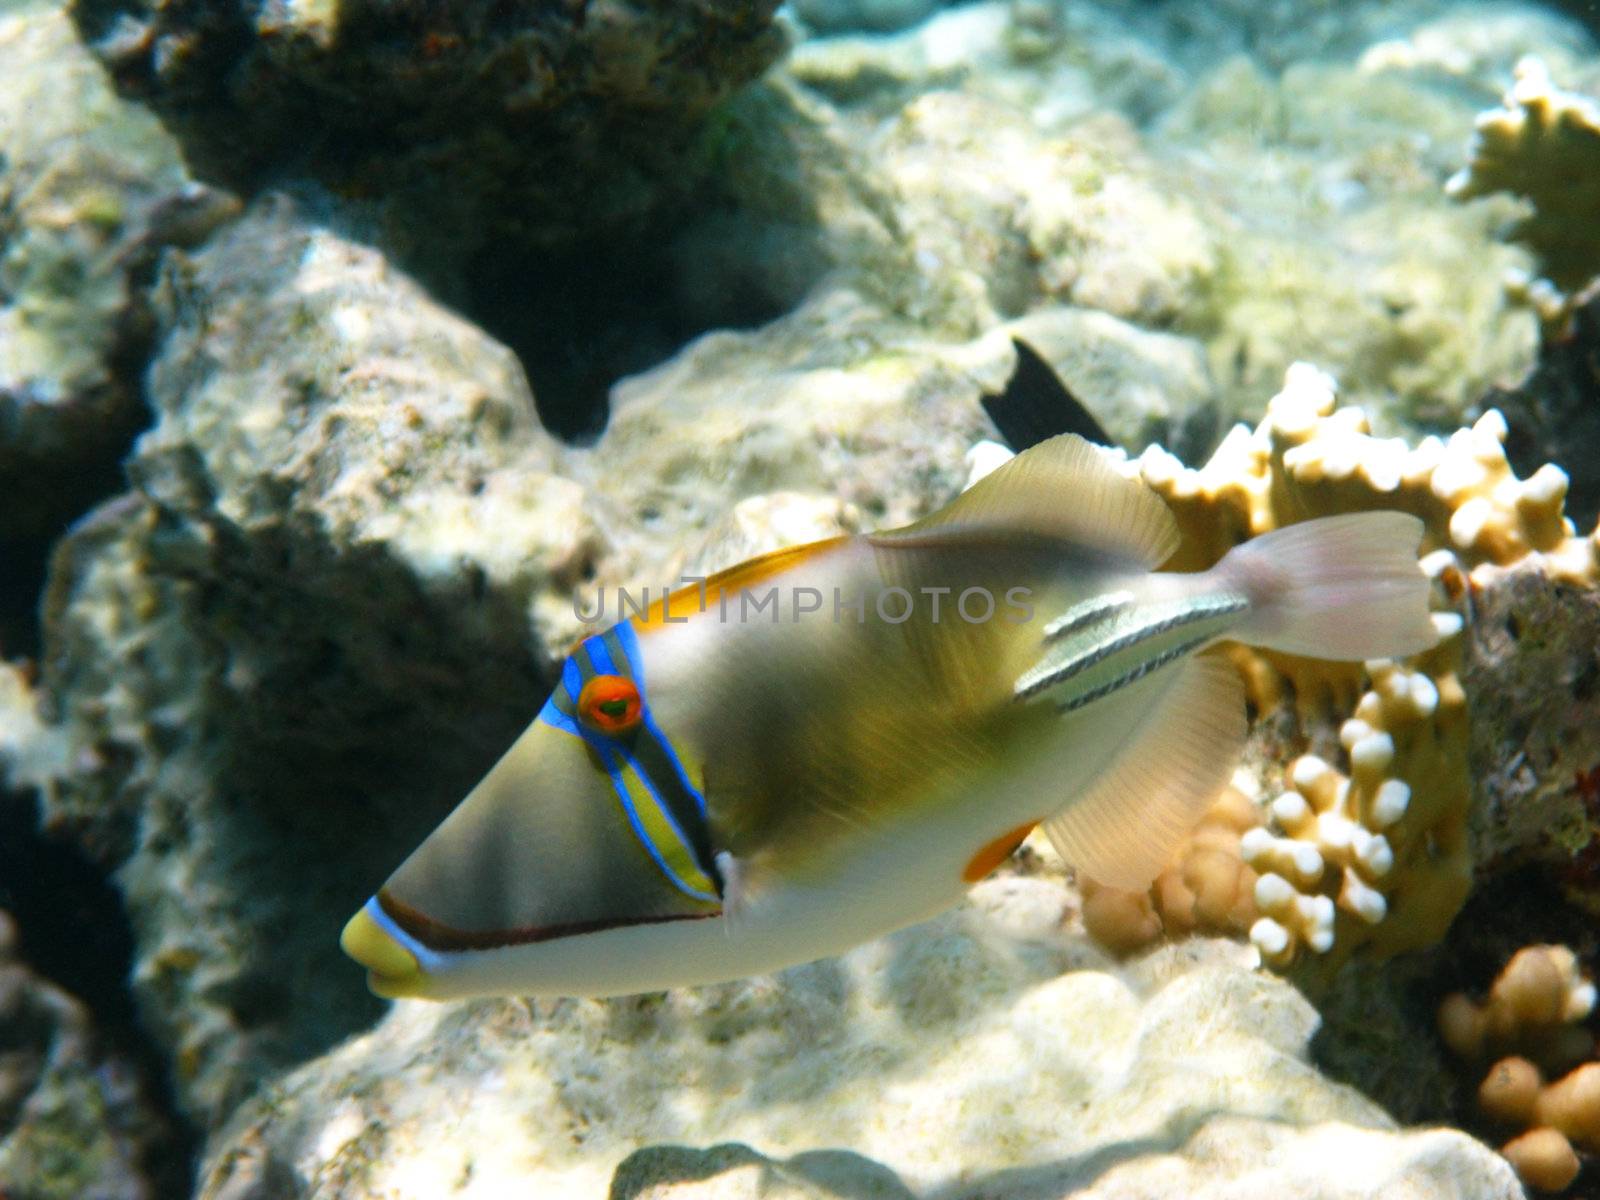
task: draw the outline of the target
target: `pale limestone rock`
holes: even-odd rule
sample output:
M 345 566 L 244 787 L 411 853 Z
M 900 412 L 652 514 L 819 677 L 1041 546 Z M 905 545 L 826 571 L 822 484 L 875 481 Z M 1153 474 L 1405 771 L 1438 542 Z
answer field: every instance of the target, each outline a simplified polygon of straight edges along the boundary
M 608 432 L 593 449 L 567 452 L 568 468 L 589 487 L 593 513 L 615 551 L 600 564 L 601 583 L 674 584 L 683 569 L 702 570 L 709 560 L 699 545 L 724 536 L 727 518 L 745 498 L 788 492 L 833 498 L 834 514 L 796 523 L 787 537 L 742 535 L 739 546 L 766 549 L 856 529 L 893 527 L 922 516 L 957 493 L 966 477 L 965 453 L 975 440 L 995 434 L 980 404 L 983 393 L 1001 391 L 1015 366 L 1014 336 L 1033 344 L 1116 439 L 1135 448 L 1155 439 L 1191 441 L 1219 423 L 1202 354 L 1194 341 L 1150 332 L 1100 311 L 1044 308 L 969 341 L 937 341 L 853 291 L 827 288 L 790 315 L 755 332 L 706 334 L 662 366 L 618 384 Z
M 1212 68 L 1161 120 L 1156 146 L 1183 161 L 1218 206 L 1209 213 L 1217 231 L 1218 261 L 1197 304 L 1185 312 L 1179 332 L 1201 331 L 1223 401 L 1244 412 L 1272 389 L 1296 358 L 1317 361 L 1337 378 L 1343 395 L 1362 405 L 1385 432 L 1455 425 L 1488 385 L 1520 375 L 1533 360 L 1538 330 L 1535 316 L 1505 296 L 1504 276 L 1524 261 L 1521 250 L 1497 242 L 1499 216 L 1491 207 L 1453 208 L 1440 197 L 1439 179 L 1453 169 L 1475 102 L 1458 87 L 1418 74 L 1375 73 L 1338 61 L 1296 63 L 1274 77 L 1242 55 Z
M 1136 452 L 1155 442 L 1167 447 L 1186 461 L 1201 461 L 1232 414 L 1221 409 L 1201 341 L 1151 330 L 1096 309 L 1042 308 L 1009 324 L 1007 332 L 1031 345 L 1050 363 L 1058 377 L 1122 447 Z
M 723 141 L 731 144 L 718 184 L 738 209 L 737 219 L 713 223 L 690 238 L 696 256 L 684 259 L 699 290 L 716 294 L 730 285 L 792 302 L 820 279 L 845 286 L 943 336 L 964 338 L 1036 308 L 1065 303 L 1098 308 L 1140 323 L 1173 323 L 1211 269 L 1214 246 L 1193 201 L 1149 162 L 1131 125 L 1109 112 L 1066 129 L 1036 123 L 1024 106 L 980 88 L 909 90 L 881 108 L 831 104 L 780 73 L 729 107 Z M 730 246 L 745 250 L 744 261 L 731 261 Z
M 769 1184 L 782 1196 L 1011 1193 L 1060 1197 L 1092 1183 L 1091 1195 L 1245 1195 L 1384 1195 L 1515 1197 L 1510 1169 L 1466 1136 L 1442 1131 L 1405 1134 L 1360 1094 L 1321 1078 L 1305 1057 L 1316 1014 L 1289 985 L 1251 969 L 1253 952 L 1232 942 L 1193 942 L 1118 969 L 1066 928 L 1070 894 L 1053 882 L 1010 877 L 986 882 L 955 912 L 834 959 L 748 982 L 616 1001 L 502 1001 L 453 1006 L 401 1003 L 380 1027 L 270 1086 L 214 1143 L 201 1196 L 223 1197 L 245 1177 L 278 1170 L 289 1196 L 489 1197 L 504 1189 L 554 1196 L 614 1196 L 744 1197 Z M 694 1148 L 733 1142 L 703 1160 L 711 1179 L 691 1187 L 682 1166 Z M 1330 1165 L 1350 1157 L 1362 1164 L 1328 1181 Z
M 57 552 L 45 604 L 41 712 L 64 748 L 43 787 L 44 817 L 117 875 L 137 937 L 133 983 L 145 1021 L 176 1064 L 172 1075 L 185 1109 L 202 1124 L 217 1119 L 266 1072 L 356 1029 L 375 1009 L 332 976 L 339 959 L 328 915 L 352 906 L 454 802 L 524 724 L 540 695 L 547 614 L 570 621 L 570 590 L 603 546 L 585 511 L 583 487 L 558 474 L 559 447 L 538 426 L 522 371 L 509 351 L 433 301 L 375 251 L 303 222 L 288 206 L 265 202 L 195 256 L 170 256 L 159 292 L 166 336 L 148 379 L 157 419 L 128 466 L 136 490 L 80 521 Z
M 895 37 L 824 39 L 798 47 L 787 71 L 834 102 L 809 101 L 809 113 L 837 144 L 854 147 L 849 173 L 876 185 L 854 187 L 908 252 L 909 263 L 880 248 L 852 263 L 833 257 L 854 287 L 867 288 L 852 266 L 895 278 L 903 295 L 890 303 L 963 334 L 1043 306 L 1068 302 L 1200 340 L 1224 409 L 1246 412 L 1298 357 L 1323 361 L 1386 428 L 1454 424 L 1489 384 L 1518 376 L 1533 359 L 1537 322 L 1524 303 L 1506 295 L 1502 281 L 1526 256 L 1495 241 L 1502 214 L 1492 206 L 1455 209 L 1439 193 L 1476 110 L 1513 58 L 1456 28 L 1468 16 L 1424 0 L 1413 5 L 1278 12 L 1228 10 L 1243 43 L 1232 56 L 1216 12 L 1171 14 L 1207 29 L 1203 49 L 1154 22 L 1142 25 L 1094 4 L 986 3 L 953 8 Z M 1586 41 L 1575 24 L 1516 4 L 1472 10 L 1516 46 L 1576 52 Z M 1419 54 L 1454 69 L 1400 68 L 1370 47 L 1416 31 Z
M 176 143 L 149 112 L 118 97 L 109 78 L 78 41 L 66 13 L 42 1 L 4 6 L 0 13 L 0 256 L 0 491 L 0 538 L 35 536 L 52 528 L 114 485 L 115 462 L 144 416 L 128 361 L 137 355 L 149 330 L 141 283 L 162 244 L 198 242 L 236 207 L 230 198 L 190 182 Z
M 792 492 L 776 492 L 751 497 L 736 504 L 727 518 L 709 532 L 699 549 L 690 558 L 685 570 L 691 577 L 704 577 L 778 549 L 841 536 L 860 531 L 860 513 L 852 506 L 832 497 Z
M 1515 4 L 1492 3 L 1467 6 L 1452 5 L 1439 15 L 1410 27 L 1402 36 L 1390 36 L 1366 46 L 1357 61 L 1361 70 L 1375 73 L 1389 71 L 1416 72 L 1446 76 L 1495 96 L 1513 65 L 1526 55 L 1537 54 L 1561 72 L 1578 71 L 1591 60 L 1593 48 L 1587 31 L 1567 17 L 1552 10 Z
M 1164 1200 L 1177 1196 L 1199 1200 L 1363 1200 L 1379 1195 L 1407 1200 L 1487 1200 L 1521 1195 L 1499 1168 L 1486 1178 L 1475 1174 L 1485 1151 L 1453 1131 L 1386 1133 L 1334 1124 L 1299 1130 L 1261 1121 L 1223 1117 L 1212 1119 L 1176 1153 L 1089 1162 L 1075 1168 L 1022 1169 L 941 1189 L 938 1194 L 951 1200 L 983 1200 L 1015 1190 L 1040 1200 Z M 907 1200 L 915 1194 L 878 1163 L 839 1152 L 816 1152 L 784 1160 L 766 1159 L 742 1145 L 726 1145 L 699 1152 L 679 1147 L 648 1148 L 628 1158 L 618 1172 L 610 1193 L 619 1200 Z
M 38 697 L 34 684 L 25 671 L 17 665 L 0 660 L 0 785 L 19 789 L 36 785 L 67 770 L 67 739 L 63 730 L 43 723 L 38 712 Z

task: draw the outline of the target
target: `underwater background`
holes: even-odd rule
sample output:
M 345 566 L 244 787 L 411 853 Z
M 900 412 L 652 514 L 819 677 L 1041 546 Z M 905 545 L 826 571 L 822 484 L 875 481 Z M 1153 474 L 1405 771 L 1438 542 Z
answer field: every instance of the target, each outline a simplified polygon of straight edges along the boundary
M 1600 1196 L 1600 1069 L 1594 1044 L 1600 861 L 1600 7 L 1477 0 L 795 0 L 76 0 L 0 0 L 0 1199 L 610 1197 L 615 1200 L 1421 1197 Z M 1016 339 L 1034 348 L 1128 453 L 1123 467 L 1169 501 L 1185 539 L 1172 565 L 1198 570 L 1247 537 L 1317 515 L 1396 507 L 1420 516 L 1442 645 L 1411 661 L 1335 664 L 1238 649 L 1253 716 L 1246 762 L 1148 894 L 1079 880 L 1034 836 L 957 910 L 839 958 L 739 983 L 617 1000 L 378 1002 L 337 946 L 340 923 L 493 762 L 538 709 L 596 591 L 669 582 L 781 546 L 915 520 L 953 497 L 996 432 L 982 405 L 1017 369 Z

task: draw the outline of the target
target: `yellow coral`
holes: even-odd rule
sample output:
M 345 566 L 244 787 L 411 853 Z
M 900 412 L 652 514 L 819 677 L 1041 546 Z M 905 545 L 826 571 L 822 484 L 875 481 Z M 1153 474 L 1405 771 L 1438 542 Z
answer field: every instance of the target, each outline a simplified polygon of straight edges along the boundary
M 1425 550 L 1449 549 L 1465 568 L 1508 566 L 1535 552 L 1543 555 L 1554 578 L 1589 584 L 1600 578 L 1600 541 L 1577 537 L 1563 512 L 1568 477 L 1549 464 L 1524 481 L 1517 478 L 1504 453 L 1506 422 L 1496 410 L 1447 438 L 1425 437 L 1412 449 L 1400 438 L 1374 438 L 1364 412 L 1354 407 L 1337 408 L 1334 380 L 1305 363 L 1290 367 L 1283 390 L 1269 402 L 1267 413 L 1256 430 L 1236 426 L 1204 467 L 1191 471 L 1157 446 L 1137 460 L 1137 474 L 1164 497 L 1176 516 L 1185 539 L 1167 569 L 1203 570 L 1239 541 L 1311 517 L 1379 508 L 1414 512 L 1427 526 Z
M 1576 297 L 1600 276 L 1600 106 L 1586 97 L 1558 90 L 1541 60 L 1529 56 L 1516 65 L 1514 85 L 1504 98 L 1503 107 L 1479 115 L 1469 165 L 1446 182 L 1447 194 L 1462 200 L 1505 191 L 1527 199 L 1532 211 L 1514 226 L 1511 236 L 1533 250 L 1546 277 L 1537 281 L 1519 281 L 1546 321 L 1557 320 L 1571 310 Z
M 1128 953 L 1154 942 L 1162 933 L 1187 935 L 1196 931 L 1242 935 L 1255 921 L 1255 872 L 1242 860 L 1240 840 L 1262 820 L 1255 803 L 1235 785 L 1225 789 L 1147 892 L 1131 892 L 1081 880 L 1085 930 L 1100 944 L 1115 953 Z
M 1496 1057 L 1477 1090 L 1479 1112 L 1499 1128 L 1522 1130 L 1501 1149 L 1528 1187 L 1543 1191 L 1563 1191 L 1577 1175 L 1579 1164 L 1574 1145 L 1591 1152 L 1600 1150 L 1600 1061 L 1578 1062 L 1591 1054 L 1594 1040 L 1582 1024 L 1595 1008 L 1596 989 L 1579 971 L 1576 955 L 1564 945 L 1535 945 L 1518 950 L 1495 981 L 1483 1004 L 1459 992 L 1446 998 L 1439 1007 L 1438 1024 L 1442 1039 L 1456 1056 L 1476 1065 Z
M 1470 889 L 1472 862 L 1467 836 L 1466 702 L 1445 651 L 1431 674 L 1386 661 L 1368 664 L 1373 682 L 1339 732 L 1350 767 L 1348 775 L 1315 755 L 1300 756 L 1288 771 L 1289 788 L 1269 806 L 1279 837 L 1264 828 L 1245 837 L 1243 858 L 1260 873 L 1255 900 L 1263 915 L 1251 929 L 1251 939 L 1269 962 L 1288 963 L 1301 943 L 1324 955 L 1340 945 L 1341 958 L 1366 941 L 1383 956 L 1426 946 L 1441 938 Z
M 1259 873 L 1254 898 L 1260 913 L 1251 937 L 1268 961 L 1287 966 L 1307 946 L 1333 967 L 1360 948 L 1384 957 L 1440 938 L 1470 889 L 1472 865 L 1465 830 L 1470 797 L 1466 700 L 1458 680 L 1460 616 L 1442 611 L 1435 618 L 1443 637 L 1440 647 L 1410 662 L 1336 663 L 1240 649 L 1234 652 L 1257 710 L 1268 713 L 1292 698 L 1303 729 L 1339 728 L 1343 752 L 1338 763 L 1304 753 L 1288 768 L 1285 790 L 1266 806 L 1268 827 L 1243 833 L 1239 853 Z M 1563 512 L 1567 476 L 1551 465 L 1520 481 L 1504 455 L 1505 422 L 1494 411 L 1446 439 L 1426 437 L 1417 445 L 1374 437 L 1360 408 L 1337 408 L 1333 380 L 1311 367 L 1296 363 L 1256 430 L 1237 426 L 1203 468 L 1189 469 L 1156 446 L 1125 467 L 1164 496 L 1184 538 L 1168 569 L 1204 570 L 1242 540 L 1319 515 L 1398 508 L 1424 521 L 1423 566 L 1435 580 L 1440 607 L 1449 607 L 1494 572 L 1536 554 L 1550 576 L 1590 584 L 1600 575 L 1600 542 L 1577 536 Z M 1143 908 L 1124 898 L 1120 933 L 1138 929 L 1137 914 L 1164 915 L 1154 895 Z

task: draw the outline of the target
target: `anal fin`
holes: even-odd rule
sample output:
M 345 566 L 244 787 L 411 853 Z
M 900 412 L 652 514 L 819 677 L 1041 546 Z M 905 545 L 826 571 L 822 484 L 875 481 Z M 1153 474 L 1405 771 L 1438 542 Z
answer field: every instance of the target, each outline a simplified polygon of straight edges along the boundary
M 1139 891 L 1149 886 L 1177 846 L 1227 782 L 1241 754 L 1247 731 L 1243 686 L 1235 666 L 1214 653 L 1189 656 L 1131 692 L 1164 682 L 1160 695 L 1128 727 L 1128 735 L 1081 792 L 1042 826 L 1063 858 L 1098 883 Z

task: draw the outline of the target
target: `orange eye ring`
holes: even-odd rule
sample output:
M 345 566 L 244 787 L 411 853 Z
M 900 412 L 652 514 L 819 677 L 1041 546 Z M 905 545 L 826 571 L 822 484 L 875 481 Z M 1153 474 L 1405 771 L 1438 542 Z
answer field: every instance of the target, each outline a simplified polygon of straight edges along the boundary
M 617 675 L 597 675 L 583 686 L 577 701 L 577 709 L 580 719 L 591 728 L 607 734 L 624 734 L 638 726 L 642 716 L 642 702 L 637 688 L 631 679 Z

